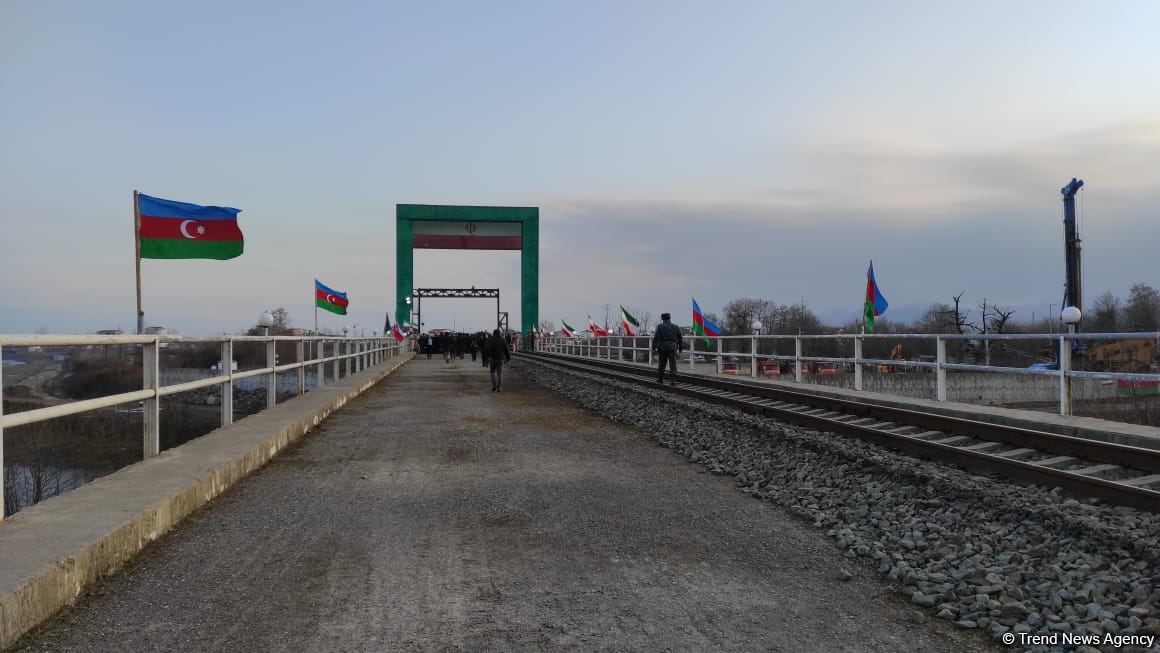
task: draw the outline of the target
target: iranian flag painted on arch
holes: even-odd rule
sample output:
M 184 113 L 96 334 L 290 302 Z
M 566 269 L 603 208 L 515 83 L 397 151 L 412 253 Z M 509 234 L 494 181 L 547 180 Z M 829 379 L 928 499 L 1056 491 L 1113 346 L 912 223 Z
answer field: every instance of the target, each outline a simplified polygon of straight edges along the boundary
M 160 259 L 213 259 L 224 260 L 241 256 L 244 248 L 244 239 L 237 222 L 238 209 L 228 207 L 199 205 L 153 197 L 137 193 L 137 210 L 139 217 L 138 233 L 141 258 Z
M 468 249 L 491 250 L 522 250 L 522 224 L 518 222 L 458 222 L 417 220 L 412 222 L 412 248 L 417 249 Z

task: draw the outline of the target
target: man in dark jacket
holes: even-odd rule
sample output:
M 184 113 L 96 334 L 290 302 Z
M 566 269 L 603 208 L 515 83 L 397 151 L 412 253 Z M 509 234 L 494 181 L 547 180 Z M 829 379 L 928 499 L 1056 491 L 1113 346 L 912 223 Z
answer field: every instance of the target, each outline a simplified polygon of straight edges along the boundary
M 652 349 L 658 353 L 659 361 L 657 383 L 663 383 L 665 366 L 669 365 L 671 373 L 671 385 L 676 386 L 677 357 L 679 352 L 683 351 L 683 337 L 679 327 L 671 323 L 671 317 L 669 313 L 662 313 L 662 322 L 655 330 L 652 343 Z
M 490 375 L 493 393 L 502 391 L 502 369 L 504 364 L 510 361 L 510 349 L 506 340 L 501 334 L 500 330 L 496 328 L 493 333 L 487 344 L 488 356 L 490 363 Z

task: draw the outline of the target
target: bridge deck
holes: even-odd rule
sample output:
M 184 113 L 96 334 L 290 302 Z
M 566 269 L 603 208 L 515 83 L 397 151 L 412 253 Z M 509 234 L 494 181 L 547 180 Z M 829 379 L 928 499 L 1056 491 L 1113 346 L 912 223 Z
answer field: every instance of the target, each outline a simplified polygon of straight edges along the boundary
M 318 431 L 190 519 L 22 646 L 30 650 L 353 650 L 578 648 L 717 650 L 960 650 L 990 647 L 987 642 L 942 622 L 911 625 L 912 610 L 870 570 L 847 565 L 854 579 L 841 581 L 842 553 L 818 531 L 733 488 L 733 483 L 658 447 L 643 435 L 590 415 L 510 373 L 503 394 L 489 393 L 485 371 L 468 360 L 450 364 L 417 358 L 327 420 Z

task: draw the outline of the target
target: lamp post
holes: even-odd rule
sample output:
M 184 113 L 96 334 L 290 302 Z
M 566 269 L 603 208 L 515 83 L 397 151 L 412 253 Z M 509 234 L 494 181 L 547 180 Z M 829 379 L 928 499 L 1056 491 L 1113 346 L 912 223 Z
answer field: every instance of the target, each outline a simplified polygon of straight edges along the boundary
M 258 320 L 258 324 L 263 330 L 263 335 L 269 335 L 269 332 L 274 323 L 274 319 L 272 313 L 267 310 L 261 313 Z
M 1059 349 L 1060 393 L 1060 414 L 1065 415 L 1072 415 L 1071 396 L 1071 378 L 1067 375 L 1071 367 L 1072 352 L 1071 348 L 1073 344 L 1069 337 L 1075 335 L 1075 329 L 1082 316 L 1080 309 L 1074 306 L 1068 306 L 1062 310 L 1060 315 L 1061 319 L 1068 327 L 1068 336 L 1060 335 Z

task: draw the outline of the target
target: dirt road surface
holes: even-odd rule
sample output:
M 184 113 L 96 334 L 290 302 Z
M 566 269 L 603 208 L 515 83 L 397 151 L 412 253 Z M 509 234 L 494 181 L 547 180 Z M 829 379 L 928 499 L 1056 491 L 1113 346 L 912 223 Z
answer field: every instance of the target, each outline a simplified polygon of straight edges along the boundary
M 943 621 L 914 624 L 915 610 L 870 570 L 850 564 L 821 532 L 735 489 L 731 478 L 713 476 L 640 434 L 584 412 L 509 372 L 503 393 L 490 393 L 486 371 L 469 361 L 415 360 L 327 420 L 319 430 L 181 526 L 20 647 L 32 651 L 153 651 L 620 650 L 927 651 L 992 650 L 981 634 L 959 631 Z

